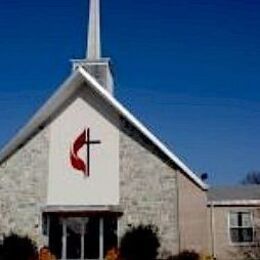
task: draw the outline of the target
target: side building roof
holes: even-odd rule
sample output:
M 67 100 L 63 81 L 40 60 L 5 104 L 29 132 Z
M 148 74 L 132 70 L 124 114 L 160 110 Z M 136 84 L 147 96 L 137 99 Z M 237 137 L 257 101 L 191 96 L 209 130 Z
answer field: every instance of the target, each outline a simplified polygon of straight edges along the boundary
M 208 200 L 209 204 L 220 205 L 218 206 L 225 205 L 260 205 L 260 185 L 242 185 L 240 186 L 235 186 L 211 187 L 208 191 Z
M 135 117 L 119 102 L 92 77 L 83 67 L 80 67 L 75 71 L 71 75 L 58 89 L 50 98 L 39 110 L 32 118 L 15 136 L 0 152 L 0 163 L 2 163 L 18 149 L 22 146 L 36 133 L 46 125 L 52 116 L 57 110 L 81 85 L 80 83 L 85 82 L 90 87 L 116 110 L 117 112 L 131 123 L 174 163 L 197 185 L 203 190 L 207 190 L 208 186 L 187 166 L 172 152 Z

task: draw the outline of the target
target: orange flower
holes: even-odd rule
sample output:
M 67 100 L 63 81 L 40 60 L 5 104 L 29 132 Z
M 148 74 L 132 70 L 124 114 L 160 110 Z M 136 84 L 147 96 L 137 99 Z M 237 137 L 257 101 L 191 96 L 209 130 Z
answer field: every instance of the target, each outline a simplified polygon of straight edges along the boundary
M 112 248 L 112 249 L 108 251 L 106 256 L 105 259 L 106 260 L 119 260 L 119 252 L 116 248 Z

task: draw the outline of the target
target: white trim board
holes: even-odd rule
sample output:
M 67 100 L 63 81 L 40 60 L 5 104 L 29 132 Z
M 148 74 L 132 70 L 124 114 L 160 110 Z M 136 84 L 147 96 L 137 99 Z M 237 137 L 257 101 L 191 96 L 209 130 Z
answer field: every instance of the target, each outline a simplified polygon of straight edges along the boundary
M 134 116 L 119 102 L 94 79 L 83 67 L 79 66 L 77 70 L 67 79 L 53 95 L 42 107 L 29 122 L 25 127 L 20 130 L 17 134 L 0 152 L 0 163 L 3 162 L 32 136 L 51 116 L 67 99 L 80 85 L 81 79 L 82 79 L 96 92 L 111 105 L 114 109 L 131 123 L 174 163 L 195 183 L 203 190 L 207 190 L 208 186 L 187 166 L 173 153 Z
M 156 137 L 135 117 L 120 103 L 107 91 L 88 73 L 87 73 L 85 69 L 79 66 L 79 70 L 86 80 L 90 82 L 93 88 L 98 91 L 101 96 L 106 100 L 123 116 L 127 119 L 145 136 L 168 157 L 176 164 L 196 183 L 203 189 L 207 190 L 208 186 L 198 177 L 175 155 Z
M 35 114 L 24 127 L 20 129 L 16 135 L 1 149 L 0 154 L 0 165 L 10 156 L 15 152 L 29 140 L 35 134 L 40 131 L 42 127 L 44 127 L 46 123 L 50 117 L 59 107 L 76 89 L 77 84 L 76 84 L 79 80 L 84 81 L 80 75 L 79 71 L 75 71 L 58 89 L 39 110 Z
M 258 199 L 254 200 L 252 199 L 250 200 L 230 200 L 214 201 L 210 201 L 208 202 L 208 206 L 214 206 L 212 207 L 219 206 L 260 206 L 260 200 Z

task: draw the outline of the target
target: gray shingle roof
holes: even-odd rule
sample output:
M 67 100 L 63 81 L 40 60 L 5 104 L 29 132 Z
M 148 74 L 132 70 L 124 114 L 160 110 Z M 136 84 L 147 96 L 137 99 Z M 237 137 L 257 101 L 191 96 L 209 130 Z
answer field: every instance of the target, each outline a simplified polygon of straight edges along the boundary
M 208 200 L 211 201 L 222 201 L 243 200 L 260 200 L 260 185 L 246 185 L 244 186 L 240 186 L 220 187 L 211 187 L 208 191 Z

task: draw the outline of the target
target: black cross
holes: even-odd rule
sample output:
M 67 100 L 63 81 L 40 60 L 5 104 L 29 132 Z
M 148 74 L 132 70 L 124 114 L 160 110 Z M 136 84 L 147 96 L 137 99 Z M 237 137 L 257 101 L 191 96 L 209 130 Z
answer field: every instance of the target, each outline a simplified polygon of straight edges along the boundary
M 90 151 L 91 145 L 100 144 L 101 144 L 101 141 L 99 140 L 90 140 L 90 128 L 88 128 L 87 131 L 86 141 L 87 149 L 87 161 L 86 176 L 89 177 L 90 171 Z

